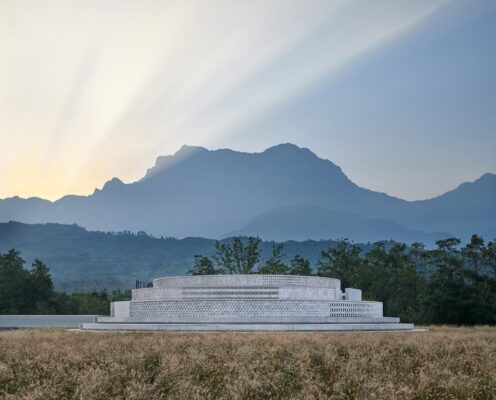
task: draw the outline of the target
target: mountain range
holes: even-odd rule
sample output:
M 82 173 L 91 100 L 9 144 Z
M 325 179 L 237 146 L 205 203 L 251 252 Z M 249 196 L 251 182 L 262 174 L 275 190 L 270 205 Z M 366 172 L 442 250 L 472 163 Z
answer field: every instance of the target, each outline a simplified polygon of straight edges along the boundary
M 408 201 L 358 186 L 349 179 L 338 166 L 329 161 L 318 157 L 308 149 L 289 144 L 280 144 L 259 153 L 246 153 L 225 149 L 211 151 L 201 147 L 184 146 L 173 155 L 158 158 L 155 165 L 138 181 L 126 184 L 116 177 L 88 196 L 69 195 L 53 202 L 37 198 L 24 199 L 17 197 L 0 200 L 0 221 L 19 221 L 29 223 L 76 223 L 89 229 L 107 231 L 144 231 L 159 236 L 221 238 L 235 234 L 257 235 L 266 240 L 336 239 L 345 237 L 357 241 L 367 241 L 392 239 L 410 242 L 419 241 L 430 243 L 447 236 L 466 238 L 475 232 L 489 238 L 496 238 L 496 175 L 488 173 L 473 182 L 464 183 L 453 190 L 435 198 L 419 201 Z

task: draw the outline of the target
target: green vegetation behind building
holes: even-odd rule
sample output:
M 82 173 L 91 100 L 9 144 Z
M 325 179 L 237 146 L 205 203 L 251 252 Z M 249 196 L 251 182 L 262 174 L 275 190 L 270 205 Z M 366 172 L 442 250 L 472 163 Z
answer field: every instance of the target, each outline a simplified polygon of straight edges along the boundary
M 229 241 L 216 242 L 214 255 L 197 254 L 194 258 L 194 264 L 189 272 L 196 275 L 249 273 L 310 275 L 314 274 L 341 279 L 343 287 L 354 287 L 362 289 L 365 299 L 384 302 L 384 314 L 398 316 L 406 322 L 467 325 L 496 323 L 496 245 L 494 241 L 485 242 L 481 236 L 473 235 L 469 243 L 462 245 L 456 237 L 438 241 L 436 249 L 426 249 L 422 243 L 407 244 L 394 242 L 378 242 L 366 247 L 343 239 L 322 252 L 313 269 L 310 260 L 296 254 L 287 263 L 284 251 L 284 244 L 274 242 L 270 258 L 263 259 L 260 247 L 261 239 L 236 237 Z M 0 314 L 108 314 L 110 301 L 130 299 L 130 290 L 120 290 L 64 293 L 55 291 L 49 269 L 42 261 L 35 259 L 29 270 L 18 251 L 13 249 L 0 255 Z

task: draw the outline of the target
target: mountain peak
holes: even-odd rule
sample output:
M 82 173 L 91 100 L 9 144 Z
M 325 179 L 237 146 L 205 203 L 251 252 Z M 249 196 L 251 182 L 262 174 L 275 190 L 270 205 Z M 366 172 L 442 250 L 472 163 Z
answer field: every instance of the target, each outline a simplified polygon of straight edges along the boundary
M 273 146 L 268 148 L 264 151 L 261 153 L 264 154 L 278 153 L 287 154 L 292 154 L 306 152 L 313 154 L 315 154 L 306 148 L 302 148 L 294 144 L 290 143 L 284 143 L 282 144 L 275 145 Z
M 125 185 L 119 178 L 115 177 L 105 183 L 102 189 L 102 191 L 105 190 L 111 190 L 121 186 Z
M 205 148 L 200 146 L 192 146 L 184 144 L 174 155 L 174 156 L 183 155 L 189 156 L 190 155 L 201 152 L 208 152 L 208 149 Z
M 157 175 L 171 166 L 188 158 L 197 154 L 208 152 L 210 150 L 200 146 L 196 146 L 184 145 L 177 151 L 173 155 L 161 156 L 157 157 L 155 165 L 147 170 L 145 176 L 140 180 L 143 181 L 147 180 L 153 176 Z
M 315 160 L 321 160 L 318 156 L 308 148 L 300 147 L 294 144 L 290 143 L 283 143 L 268 148 L 260 154 L 263 156 L 271 157 L 277 160 L 297 160 L 305 162 L 311 162 Z M 330 160 L 324 160 L 331 164 L 336 167 Z
M 484 173 L 480 178 L 476 179 L 473 183 L 479 182 L 483 182 L 490 181 L 496 179 L 496 174 L 492 173 Z
M 461 184 L 454 189 L 443 194 L 435 198 L 445 197 L 450 195 L 459 193 L 461 192 L 470 194 L 474 194 L 473 191 L 489 189 L 492 185 L 496 185 L 496 175 L 492 173 L 486 173 L 478 178 L 472 181 L 468 181 Z

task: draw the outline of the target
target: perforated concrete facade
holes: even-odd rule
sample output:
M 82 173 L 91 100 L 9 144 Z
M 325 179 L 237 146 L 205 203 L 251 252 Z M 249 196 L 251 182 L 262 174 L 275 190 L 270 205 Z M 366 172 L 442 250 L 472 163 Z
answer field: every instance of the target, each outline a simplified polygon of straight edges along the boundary
M 221 300 L 211 299 L 192 299 L 186 300 L 146 301 L 131 301 L 130 318 L 144 318 L 193 317 L 269 317 L 273 316 L 296 317 L 312 316 L 317 317 L 382 317 L 382 303 L 374 302 L 325 301 L 301 300 L 270 300 L 248 299 L 225 299 Z
M 297 330 L 298 324 L 302 324 L 302 330 L 339 330 L 338 325 L 343 327 L 342 331 L 352 329 L 346 324 L 366 325 L 377 324 L 374 330 L 392 329 L 393 323 L 396 329 L 412 329 L 410 324 L 399 324 L 396 318 L 383 318 L 383 308 L 380 302 L 361 301 L 361 290 L 347 288 L 343 293 L 338 279 L 317 277 L 277 275 L 216 275 L 214 276 L 188 276 L 161 278 L 153 280 L 153 287 L 133 290 L 131 301 L 126 304 L 122 302 L 112 306 L 113 313 L 111 318 L 102 318 L 95 324 L 83 324 L 83 329 L 117 329 L 121 326 L 150 328 L 150 324 L 168 330 L 178 330 L 179 324 L 191 327 L 185 330 L 212 330 L 213 324 L 220 329 L 224 326 L 228 330 L 236 330 L 233 324 L 243 330 L 267 330 L 277 324 L 277 330 L 284 330 L 284 325 L 290 330 Z
M 247 300 L 264 299 L 287 300 L 342 300 L 342 295 L 341 291 L 331 288 L 289 287 L 274 287 L 270 288 L 266 287 L 209 287 L 195 288 L 187 287 L 185 288 L 152 288 L 138 289 L 134 290 L 132 295 L 133 301 L 183 300 L 192 299 L 210 299 L 214 300 L 225 299 L 242 299 Z

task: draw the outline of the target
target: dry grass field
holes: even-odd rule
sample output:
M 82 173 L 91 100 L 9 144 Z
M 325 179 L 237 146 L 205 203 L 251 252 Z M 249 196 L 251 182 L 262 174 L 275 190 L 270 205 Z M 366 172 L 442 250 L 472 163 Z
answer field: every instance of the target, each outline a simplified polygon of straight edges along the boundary
M 230 333 L 206 334 L 143 333 L 135 334 L 75 332 L 59 330 L 22 331 L 0 331 L 0 399 L 261 399 L 491 399 L 496 397 L 496 328 L 440 328 L 424 333 Z

